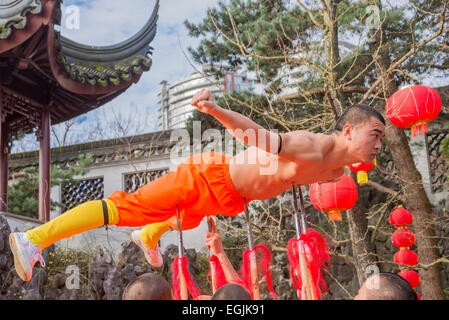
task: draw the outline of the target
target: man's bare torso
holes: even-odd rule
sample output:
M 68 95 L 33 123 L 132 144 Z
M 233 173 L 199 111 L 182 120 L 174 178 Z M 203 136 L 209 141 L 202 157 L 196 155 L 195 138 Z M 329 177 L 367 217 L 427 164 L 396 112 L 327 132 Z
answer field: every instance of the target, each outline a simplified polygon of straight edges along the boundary
M 292 160 L 263 151 L 256 147 L 251 147 L 233 157 L 230 162 L 230 175 L 235 188 L 240 195 L 247 198 L 260 200 L 272 198 L 291 188 L 293 184 L 298 185 L 308 185 L 317 181 L 321 182 L 333 180 L 341 177 L 344 171 L 344 167 L 336 166 L 332 156 L 331 147 L 325 145 L 321 151 L 306 159 Z M 319 151 L 320 146 L 316 147 Z

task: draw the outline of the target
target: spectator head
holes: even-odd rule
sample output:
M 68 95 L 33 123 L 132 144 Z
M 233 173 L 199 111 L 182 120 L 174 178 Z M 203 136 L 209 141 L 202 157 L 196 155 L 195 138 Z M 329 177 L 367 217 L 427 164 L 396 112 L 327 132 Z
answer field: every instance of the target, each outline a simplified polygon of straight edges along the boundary
M 218 289 L 212 297 L 211 300 L 252 300 L 252 298 L 250 294 L 247 289 L 246 289 L 240 285 L 232 283 L 231 283 L 224 285 Z
M 157 274 L 150 273 L 146 273 L 139 276 L 131 282 L 128 285 L 125 289 L 122 298 L 124 300 L 174 300 L 173 296 L 172 291 L 168 282 L 161 275 Z
M 361 287 L 357 295 L 353 300 L 418 300 L 418 297 L 415 291 L 409 283 L 405 279 L 398 275 L 393 273 L 378 273 L 369 277 Z

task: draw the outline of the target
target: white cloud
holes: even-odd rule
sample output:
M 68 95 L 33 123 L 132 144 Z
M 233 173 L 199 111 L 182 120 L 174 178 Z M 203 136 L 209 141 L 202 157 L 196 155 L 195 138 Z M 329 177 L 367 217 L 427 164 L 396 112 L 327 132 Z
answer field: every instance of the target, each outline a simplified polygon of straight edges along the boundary
M 207 8 L 216 4 L 218 0 L 193 0 L 189 1 L 177 0 L 161 0 L 160 4 L 157 34 L 151 45 L 155 48 L 152 58 L 153 65 L 150 71 L 143 74 L 140 81 L 115 100 L 116 103 L 127 105 L 132 101 L 138 105 L 146 105 L 154 115 L 155 120 L 157 117 L 157 94 L 160 88 L 159 84 L 163 79 L 172 82 L 193 72 L 192 67 L 186 57 L 188 53 L 187 48 L 191 46 L 195 47 L 198 41 L 189 37 L 183 24 L 186 19 L 192 22 L 200 22 L 207 14 Z M 142 26 L 146 23 L 154 7 L 155 0 L 128 0 L 128 5 L 124 6 L 122 1 L 97 0 L 91 2 L 87 5 L 80 6 L 80 30 L 69 30 L 65 27 L 63 14 L 62 29 L 62 34 L 66 37 L 85 44 L 98 45 L 109 45 L 123 41 L 139 31 Z M 72 0 L 63 2 L 67 7 L 80 2 Z

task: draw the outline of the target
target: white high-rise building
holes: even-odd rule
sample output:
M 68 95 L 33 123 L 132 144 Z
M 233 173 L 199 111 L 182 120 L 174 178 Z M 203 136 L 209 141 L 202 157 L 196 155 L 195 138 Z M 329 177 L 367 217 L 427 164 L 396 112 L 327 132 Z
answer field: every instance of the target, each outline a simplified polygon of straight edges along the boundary
M 295 67 L 291 68 L 290 64 L 286 64 L 281 67 L 275 80 L 280 80 L 281 82 L 280 86 L 281 92 L 276 96 L 281 97 L 285 97 L 295 95 L 300 91 L 299 84 L 306 79 L 318 81 L 322 76 L 318 72 L 311 70 L 305 65 L 296 65 Z M 356 47 L 356 46 L 347 41 L 341 40 L 339 42 L 339 51 L 341 58 L 342 58 L 351 53 Z M 316 54 L 314 51 L 302 51 L 293 56 L 297 58 L 304 58 L 310 61 L 313 61 L 318 64 L 321 56 Z M 321 45 L 318 42 L 317 45 Z
M 165 80 L 161 82 L 162 88 L 158 95 L 159 99 L 159 129 L 166 130 L 176 129 L 185 127 L 186 121 L 191 115 L 195 107 L 190 105 L 191 99 L 196 92 L 201 89 L 207 89 L 211 91 L 214 96 L 220 96 L 225 92 L 239 91 L 251 88 L 251 84 L 246 75 L 242 75 L 233 73 L 225 73 L 224 78 L 217 81 L 215 77 L 211 75 L 207 75 L 207 69 L 203 67 L 188 76 L 181 79 L 170 85 Z

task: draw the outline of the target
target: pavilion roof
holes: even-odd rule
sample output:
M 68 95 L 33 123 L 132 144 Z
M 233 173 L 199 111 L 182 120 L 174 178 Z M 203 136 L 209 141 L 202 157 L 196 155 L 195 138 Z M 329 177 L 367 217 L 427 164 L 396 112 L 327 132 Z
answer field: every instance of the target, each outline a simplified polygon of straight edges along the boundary
M 13 136 L 20 132 L 29 133 L 36 127 L 42 108 L 49 108 L 53 125 L 65 121 L 96 108 L 110 101 L 125 91 L 134 83 L 138 82 L 143 72 L 150 70 L 152 63 L 151 55 L 153 49 L 150 45 L 156 34 L 159 4 L 159 0 L 155 1 L 154 9 L 147 22 L 134 36 L 117 44 L 108 46 L 90 46 L 78 43 L 60 35 L 54 26 L 61 23 L 61 0 L 0 0 L 0 99 L 4 110 L 0 116 L 5 117 Z

